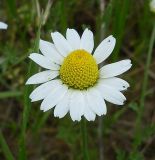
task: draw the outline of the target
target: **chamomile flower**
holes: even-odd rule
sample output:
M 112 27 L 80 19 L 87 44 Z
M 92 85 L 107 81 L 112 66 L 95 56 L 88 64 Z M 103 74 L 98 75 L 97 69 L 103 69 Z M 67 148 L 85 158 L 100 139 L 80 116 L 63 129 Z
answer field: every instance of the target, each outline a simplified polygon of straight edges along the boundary
M 0 22 L 0 29 L 7 29 L 8 25 L 2 22 Z
M 106 65 L 99 69 L 99 64 L 107 59 L 112 52 L 114 48 L 116 41 L 114 37 L 110 36 L 103 40 L 95 50 L 93 53 L 94 45 L 93 33 L 86 28 L 81 37 L 80 37 L 76 30 L 72 29 L 67 29 L 66 38 L 58 32 L 51 33 L 53 43 L 48 42 L 40 39 L 40 50 L 42 54 L 36 53 L 30 54 L 29 58 L 42 67 L 47 69 L 34 75 L 27 80 L 26 84 L 41 84 L 30 94 L 30 98 L 32 102 L 36 101 L 43 100 L 41 104 L 41 108 L 44 112 L 49 110 L 55 107 L 54 112 L 54 116 L 61 118 L 65 116 L 69 112 L 71 117 L 73 121 L 80 121 L 83 115 L 88 121 L 94 121 L 97 114 L 99 116 L 107 114 L 107 109 L 105 101 L 107 101 L 117 105 L 123 105 L 126 98 L 120 91 L 126 90 L 129 86 L 127 82 L 122 79 L 115 77 L 129 70 L 132 65 L 130 60 L 124 60 Z
M 155 0 L 151 0 L 150 3 L 150 10 L 155 13 Z

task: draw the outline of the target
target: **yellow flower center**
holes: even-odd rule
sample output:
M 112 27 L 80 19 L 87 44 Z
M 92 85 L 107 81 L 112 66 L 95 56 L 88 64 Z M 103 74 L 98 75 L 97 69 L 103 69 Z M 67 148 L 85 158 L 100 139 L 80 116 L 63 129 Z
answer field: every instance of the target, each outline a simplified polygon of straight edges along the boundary
M 98 78 L 99 74 L 98 66 L 95 60 L 91 54 L 84 50 L 76 50 L 72 52 L 65 58 L 63 63 L 60 69 L 60 77 L 63 82 L 64 83 L 71 87 L 75 88 L 76 89 L 80 89 L 82 90 L 92 86 L 95 84 Z

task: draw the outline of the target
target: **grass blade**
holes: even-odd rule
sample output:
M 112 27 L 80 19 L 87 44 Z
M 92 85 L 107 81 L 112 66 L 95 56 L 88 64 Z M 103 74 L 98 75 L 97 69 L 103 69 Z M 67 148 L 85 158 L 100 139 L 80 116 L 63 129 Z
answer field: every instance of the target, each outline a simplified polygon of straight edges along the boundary
M 8 146 L 6 141 L 1 131 L 0 132 L 0 144 L 3 152 L 6 159 L 7 160 L 15 160 L 9 148 L 9 146 Z
M 127 19 L 129 8 L 131 1 L 129 0 L 124 0 L 123 2 L 120 0 L 118 1 L 114 1 L 114 5 L 115 7 L 114 9 L 116 17 L 114 20 L 114 36 L 116 37 L 117 41 L 116 45 L 115 54 L 112 55 L 112 57 L 113 61 L 117 60 L 119 56 L 119 52 L 121 47 L 124 34 L 125 30 L 126 19 Z
M 0 92 L 0 99 L 8 98 L 13 97 L 18 97 L 22 95 L 23 94 L 19 91 L 3 91 L 5 92 Z

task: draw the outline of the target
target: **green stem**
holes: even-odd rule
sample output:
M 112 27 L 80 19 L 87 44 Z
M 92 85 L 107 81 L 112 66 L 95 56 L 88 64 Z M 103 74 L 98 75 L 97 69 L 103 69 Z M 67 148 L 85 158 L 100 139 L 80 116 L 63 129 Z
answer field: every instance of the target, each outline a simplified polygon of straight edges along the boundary
M 83 148 L 83 159 L 85 160 L 89 160 L 88 146 L 87 137 L 86 121 L 84 118 L 82 118 L 81 123 L 81 130 L 82 134 Z
M 146 95 L 145 93 L 147 89 L 148 81 L 148 74 L 151 61 L 153 49 L 153 47 L 155 40 L 155 22 L 153 28 L 153 29 L 150 41 L 149 48 L 147 56 L 146 64 L 144 73 L 144 77 L 142 89 L 140 101 L 140 105 L 141 109 L 140 116 L 141 118 L 142 113 L 143 113 L 145 101 Z
M 135 142 L 133 150 L 136 151 L 138 146 L 140 146 L 138 145 L 142 143 L 141 142 L 142 126 L 142 117 L 144 112 L 145 106 L 146 93 L 148 82 L 148 74 L 151 61 L 153 49 L 153 47 L 155 40 L 155 24 L 154 22 L 153 30 L 151 35 L 150 44 L 149 42 L 149 47 L 147 55 L 146 63 L 144 71 L 144 76 L 142 90 L 140 100 L 140 106 L 137 119 L 136 122 L 136 130 L 135 139 L 134 144 Z M 138 139 L 136 138 L 137 136 L 138 138 Z
M 29 117 L 31 107 L 31 103 L 29 97 L 30 94 L 32 90 L 32 87 L 30 86 L 25 86 L 24 95 L 24 106 L 23 115 L 21 130 L 21 134 L 19 142 L 19 159 L 26 160 L 27 160 L 26 147 L 26 133 Z M 34 47 L 33 51 L 35 52 L 39 52 L 39 47 L 40 33 L 42 22 L 42 14 L 41 17 L 40 22 L 37 33 L 37 38 L 36 38 Z M 28 68 L 28 77 L 32 75 L 35 71 L 36 69 L 36 67 L 31 61 Z

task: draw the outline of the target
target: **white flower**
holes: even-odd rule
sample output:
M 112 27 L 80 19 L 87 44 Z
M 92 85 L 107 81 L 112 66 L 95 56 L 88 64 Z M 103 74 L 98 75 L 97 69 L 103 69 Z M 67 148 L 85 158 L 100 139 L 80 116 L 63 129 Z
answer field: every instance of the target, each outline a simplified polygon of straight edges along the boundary
M 8 25 L 2 22 L 0 22 L 0 29 L 7 29 Z
M 155 13 L 155 0 L 151 0 L 150 3 L 150 10 Z
M 110 36 L 103 40 L 93 53 L 94 43 L 93 34 L 90 30 L 86 29 L 83 33 L 81 39 L 77 31 L 73 29 L 67 29 L 66 36 L 66 40 L 59 32 L 55 32 L 51 34 L 53 41 L 53 43 L 48 42 L 40 39 L 40 50 L 43 54 L 33 53 L 28 57 L 39 65 L 47 70 L 41 72 L 36 74 L 29 78 L 26 84 L 42 84 L 38 87 L 31 93 L 30 98 L 32 102 L 36 101 L 43 100 L 41 104 L 41 110 L 47 111 L 55 106 L 54 112 L 54 116 L 61 118 L 65 116 L 69 112 L 71 117 L 73 121 L 80 121 L 83 115 L 88 121 L 95 120 L 96 115 L 105 115 L 107 111 L 105 100 L 114 104 L 123 105 L 126 98 L 120 91 L 126 90 L 129 86 L 127 82 L 121 79 L 116 77 L 130 69 L 132 65 L 130 60 L 124 60 L 114 63 L 106 65 L 101 68 L 98 68 L 98 64 L 104 61 L 112 52 L 114 48 L 116 41 L 114 37 Z

